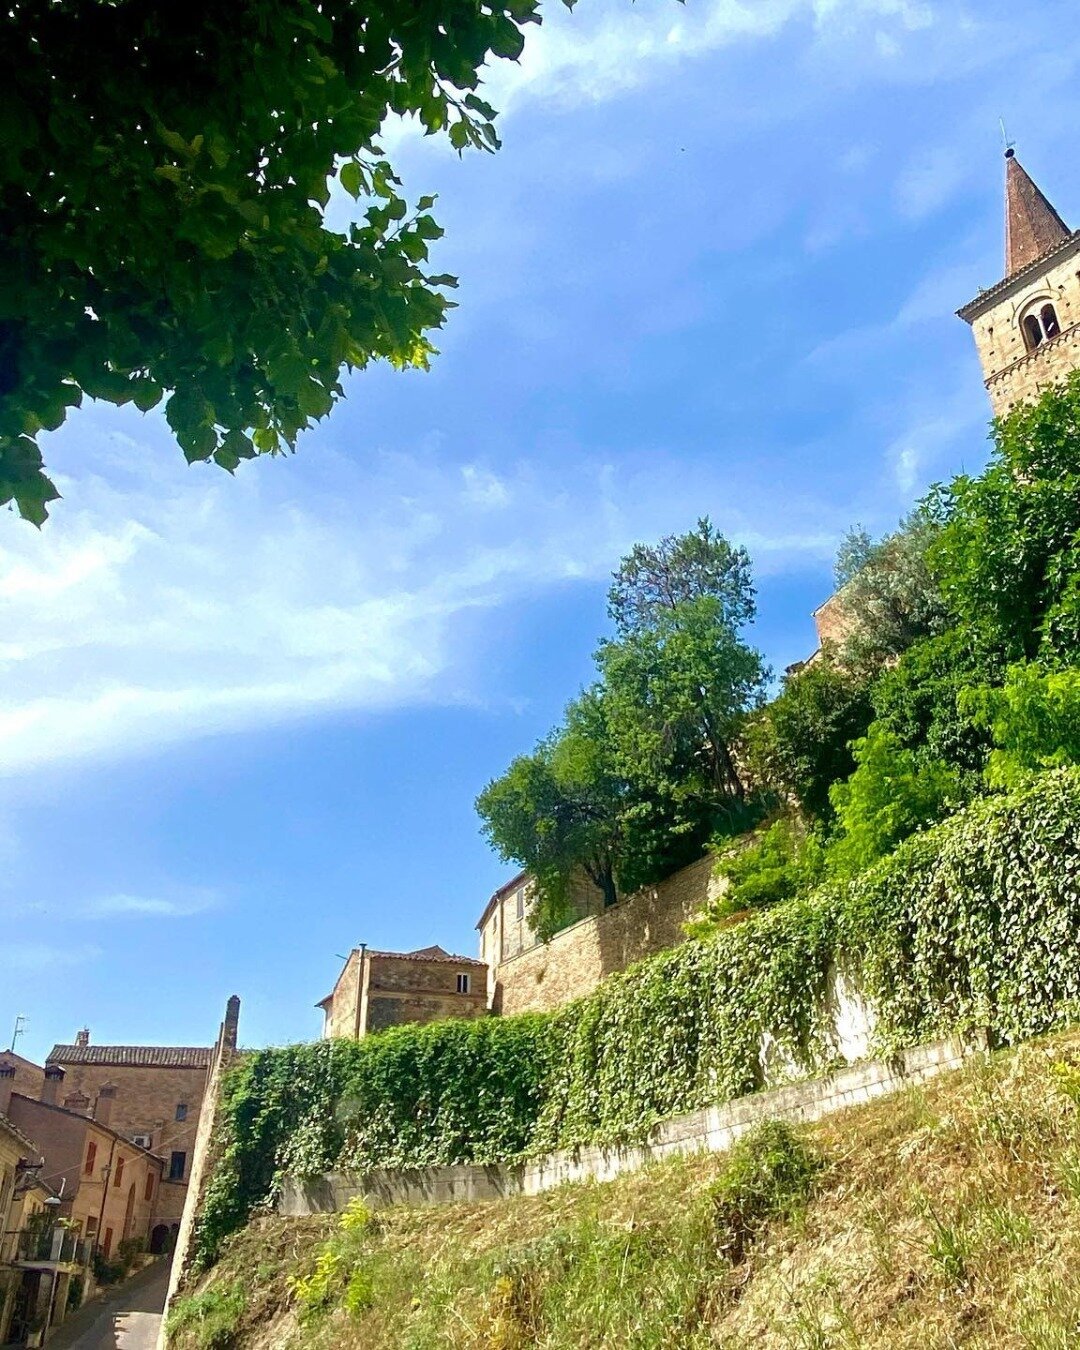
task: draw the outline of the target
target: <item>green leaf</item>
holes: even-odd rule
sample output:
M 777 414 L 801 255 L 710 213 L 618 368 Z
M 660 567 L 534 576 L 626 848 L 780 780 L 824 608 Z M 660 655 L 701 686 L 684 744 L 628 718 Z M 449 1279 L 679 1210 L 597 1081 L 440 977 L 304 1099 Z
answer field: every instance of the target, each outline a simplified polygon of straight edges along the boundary
M 363 186 L 363 171 L 359 163 L 355 160 L 349 160 L 342 167 L 340 174 L 340 180 L 343 188 L 354 200 L 358 198 Z

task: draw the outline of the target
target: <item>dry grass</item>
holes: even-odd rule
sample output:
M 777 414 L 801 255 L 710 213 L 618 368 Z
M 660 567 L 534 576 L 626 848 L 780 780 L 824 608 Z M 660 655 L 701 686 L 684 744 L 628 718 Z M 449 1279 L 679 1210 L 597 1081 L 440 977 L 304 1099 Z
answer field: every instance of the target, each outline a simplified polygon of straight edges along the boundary
M 1054 1063 L 1080 1064 L 1080 1033 L 1071 1033 L 978 1061 L 935 1083 L 832 1117 L 807 1132 L 826 1162 L 815 1196 L 800 1219 L 770 1225 L 734 1270 L 725 1259 L 711 1222 L 710 1188 L 726 1164 L 721 1155 L 665 1163 L 604 1185 L 568 1186 L 538 1197 L 430 1210 L 387 1210 L 357 1243 L 353 1257 L 370 1275 L 372 1306 L 353 1315 L 339 1307 L 302 1327 L 298 1324 L 288 1279 L 311 1271 L 319 1246 L 335 1230 L 334 1220 L 258 1220 L 234 1238 L 208 1286 L 244 1288 L 247 1308 L 234 1346 L 347 1350 L 522 1350 L 526 1347 L 790 1347 L 809 1350 L 855 1347 L 1064 1350 L 1080 1343 L 1080 1108 Z M 197 1340 L 178 1338 L 176 1350 L 195 1350 Z

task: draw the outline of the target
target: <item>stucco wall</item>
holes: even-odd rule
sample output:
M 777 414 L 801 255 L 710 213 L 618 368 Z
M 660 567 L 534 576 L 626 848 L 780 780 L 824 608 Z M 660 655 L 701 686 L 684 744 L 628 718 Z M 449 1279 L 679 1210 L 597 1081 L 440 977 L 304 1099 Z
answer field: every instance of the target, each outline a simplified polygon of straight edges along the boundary
M 550 1010 L 594 990 L 602 979 L 642 958 L 685 940 L 683 925 L 719 893 L 722 884 L 713 877 L 714 859 L 707 857 L 685 867 L 654 887 L 645 888 L 605 911 L 590 916 L 555 935 L 549 943 L 536 945 L 503 963 L 495 971 L 494 1010 L 505 1015 L 524 1011 Z

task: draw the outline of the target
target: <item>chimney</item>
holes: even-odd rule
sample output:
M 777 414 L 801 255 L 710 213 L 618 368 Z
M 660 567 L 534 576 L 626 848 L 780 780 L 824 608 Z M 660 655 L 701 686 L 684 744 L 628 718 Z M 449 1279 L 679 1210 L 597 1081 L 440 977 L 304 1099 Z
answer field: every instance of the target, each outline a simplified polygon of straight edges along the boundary
M 65 1075 L 64 1069 L 58 1065 L 47 1065 L 44 1071 L 44 1080 L 40 1100 L 44 1103 L 53 1106 L 57 1105 L 58 1097 Z
M 238 996 L 234 995 L 228 999 L 222 1034 L 222 1041 L 223 1049 L 230 1052 L 235 1052 L 237 1048 L 238 1024 L 240 1005 L 240 1000 Z
M 0 1064 L 0 1117 L 8 1114 L 12 1092 L 15 1084 L 15 1066 L 6 1064 Z
M 117 1094 L 117 1089 L 115 1085 L 109 1083 L 102 1085 L 99 1089 L 93 1117 L 100 1124 L 106 1126 L 110 1124 L 114 1102 Z
M 89 1028 L 85 1027 L 76 1033 L 75 1042 L 76 1047 L 84 1048 L 90 1045 L 90 1035 Z

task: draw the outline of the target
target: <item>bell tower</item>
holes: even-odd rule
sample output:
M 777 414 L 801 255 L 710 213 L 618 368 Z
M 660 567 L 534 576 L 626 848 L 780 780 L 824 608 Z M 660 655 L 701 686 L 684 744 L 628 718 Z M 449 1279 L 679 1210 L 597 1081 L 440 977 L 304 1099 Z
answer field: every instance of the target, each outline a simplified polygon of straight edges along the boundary
M 1043 389 L 1080 367 L 1080 231 L 1071 231 L 1016 158 L 1011 146 L 1005 153 L 1005 277 L 959 310 L 957 314 L 971 326 L 994 415 L 1003 417 L 1020 401 L 1037 398 Z

